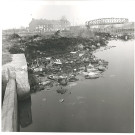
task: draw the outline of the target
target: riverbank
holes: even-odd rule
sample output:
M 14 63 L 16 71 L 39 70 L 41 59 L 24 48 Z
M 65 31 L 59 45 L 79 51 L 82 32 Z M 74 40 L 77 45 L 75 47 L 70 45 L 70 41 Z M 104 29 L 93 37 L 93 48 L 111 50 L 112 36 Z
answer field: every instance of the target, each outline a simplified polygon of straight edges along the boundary
M 10 35 L 10 36 L 5 38 L 2 46 L 6 46 L 6 44 L 10 44 L 10 47 L 7 47 L 7 50 L 12 54 L 20 53 L 24 53 L 27 60 L 28 69 L 29 75 L 29 80 L 31 88 L 31 92 L 34 92 L 46 89 L 46 87 L 52 87 L 53 84 L 59 85 L 60 84 L 59 79 L 63 81 L 66 85 L 69 82 L 73 82 L 79 80 L 78 76 L 81 74 L 86 79 L 94 79 L 99 78 L 106 69 L 108 64 L 108 62 L 100 59 L 97 59 L 93 54 L 93 52 L 103 46 L 106 46 L 108 43 L 108 41 L 119 37 L 112 37 L 110 34 L 106 33 L 101 33 L 89 34 L 87 31 L 88 36 L 83 36 L 87 33 L 81 35 L 84 35 L 82 36 L 75 36 L 71 37 L 67 36 L 69 34 L 63 35 L 64 34 L 58 31 L 48 37 L 40 35 L 27 36 L 21 37 L 17 34 Z
M 73 82 L 73 80 L 77 80 L 73 74 L 72 75 L 73 69 L 78 71 L 76 72 L 78 72 L 81 65 L 85 66 L 89 64 L 88 60 L 93 59 L 93 63 L 97 61 L 92 55 L 92 51 L 101 46 L 105 46 L 107 43 L 108 36 L 107 35 L 103 35 L 102 37 L 97 36 L 96 38 L 91 37 L 90 39 L 81 37 L 61 37 L 59 34 L 55 33 L 55 34 L 48 38 L 38 35 L 31 36 L 27 37 L 20 37 L 19 35 L 15 34 L 11 35 L 2 41 L 4 41 L 2 46 L 6 46 L 7 43 L 10 44 L 10 47 L 7 47 L 8 51 L 12 54 L 21 53 L 25 53 L 26 58 L 27 60 L 29 72 L 29 79 L 31 86 L 31 88 L 35 87 L 36 92 L 38 88 L 43 89 L 42 85 L 38 86 L 44 82 L 40 81 L 46 76 L 46 77 L 50 75 L 57 78 L 58 81 L 58 76 L 67 76 L 71 76 L 72 77 L 67 79 L 69 80 L 70 78 Z M 47 84 L 45 82 L 49 80 L 45 80 L 44 84 Z

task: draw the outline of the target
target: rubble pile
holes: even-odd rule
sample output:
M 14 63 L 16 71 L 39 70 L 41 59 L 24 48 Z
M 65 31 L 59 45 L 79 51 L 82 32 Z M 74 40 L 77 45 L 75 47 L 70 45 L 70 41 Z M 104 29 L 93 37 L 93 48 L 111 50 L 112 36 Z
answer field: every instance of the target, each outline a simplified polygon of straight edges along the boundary
M 97 59 L 92 53 L 93 51 L 100 47 L 100 43 L 98 43 L 98 47 L 94 45 L 89 46 L 87 45 L 79 44 L 74 47 L 72 51 L 64 53 L 54 54 L 49 55 L 49 58 L 46 54 L 46 52 L 37 50 L 37 53 L 40 54 L 35 56 L 37 57 L 33 57 L 28 64 L 29 69 L 34 77 L 35 80 L 33 84 L 33 76 L 32 79 L 31 89 L 35 91 L 39 90 L 47 90 L 51 88 L 52 87 L 58 86 L 58 85 L 62 87 L 70 85 L 71 82 L 76 82 L 80 80 L 79 77 L 80 76 L 81 76 L 85 79 L 94 79 L 99 78 L 106 69 L 108 64 L 109 63 L 103 60 L 99 59 Z M 58 89 L 57 92 L 61 94 L 64 94 L 67 90 L 63 89 Z M 32 78 L 28 79 L 31 80 L 31 79 Z
M 10 35 L 9 35 L 8 39 L 11 39 L 9 40 L 20 38 L 20 36 L 18 34 L 14 33 Z
M 95 39 L 93 38 L 87 39 L 89 38 L 75 37 L 70 38 L 64 37 L 57 37 L 56 39 L 56 36 L 50 38 L 46 38 L 42 36 L 36 35 L 33 36 L 21 37 L 20 40 L 14 40 L 10 41 L 14 44 L 10 49 L 10 53 L 25 53 L 26 58 L 27 60 L 29 75 L 29 82 L 31 86 L 31 92 L 34 92 L 42 90 L 49 90 L 54 87 L 57 86 L 61 86 L 61 88 L 69 85 L 74 82 L 80 81 L 79 77 L 81 76 L 84 79 L 94 79 L 99 78 L 106 69 L 108 64 L 108 63 L 103 60 L 97 59 L 93 54 L 94 51 L 102 46 L 106 46 L 108 42 L 107 36 L 106 35 L 102 35 L 101 37 L 97 35 Z M 56 91 L 59 93 L 63 93 L 65 92 L 60 92 L 61 90 Z

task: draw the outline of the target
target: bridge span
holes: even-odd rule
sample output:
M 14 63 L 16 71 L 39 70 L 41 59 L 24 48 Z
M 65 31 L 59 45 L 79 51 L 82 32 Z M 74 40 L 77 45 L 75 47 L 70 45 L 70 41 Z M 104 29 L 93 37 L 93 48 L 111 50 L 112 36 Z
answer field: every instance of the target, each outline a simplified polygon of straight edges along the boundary
M 89 27 L 93 25 L 104 25 L 117 24 L 121 24 L 129 22 L 128 21 L 128 19 L 126 18 L 100 18 L 102 19 L 97 19 L 88 21 L 84 24 L 88 27 Z

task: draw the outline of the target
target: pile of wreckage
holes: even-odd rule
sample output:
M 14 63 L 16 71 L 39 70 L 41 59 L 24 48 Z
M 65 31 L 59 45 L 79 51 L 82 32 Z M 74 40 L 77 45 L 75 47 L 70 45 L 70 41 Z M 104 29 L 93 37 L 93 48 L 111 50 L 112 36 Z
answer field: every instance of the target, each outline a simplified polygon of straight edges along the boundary
M 76 50 L 78 51 L 71 51 L 71 52 L 66 54 L 49 57 L 43 57 L 37 58 L 31 62 L 31 63 L 29 66 L 29 70 L 31 70 L 37 81 L 37 83 L 36 83 L 40 88 L 40 90 L 45 89 L 46 86 L 53 87 L 53 85 L 57 85 L 64 86 L 68 85 L 68 83 L 77 81 L 79 80 L 78 76 L 83 76 L 84 79 L 94 79 L 99 78 L 106 69 L 108 65 L 108 62 L 104 61 L 105 60 L 97 59 L 93 54 L 92 56 L 92 52 L 87 49 L 84 50 L 83 47 L 79 46 L 80 49 Z

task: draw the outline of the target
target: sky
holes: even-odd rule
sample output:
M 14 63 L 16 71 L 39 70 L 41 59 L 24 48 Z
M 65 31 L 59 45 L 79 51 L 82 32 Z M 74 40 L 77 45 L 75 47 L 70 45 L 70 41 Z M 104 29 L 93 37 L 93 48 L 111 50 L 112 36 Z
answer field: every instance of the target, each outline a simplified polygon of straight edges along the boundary
M 109 17 L 128 18 L 130 22 L 131 21 L 135 21 L 135 17 L 134 13 L 135 7 L 135 1 L 131 0 L 108 0 L 104 0 L 76 1 L 42 1 L 44 0 L 35 1 L 31 0 L 27 1 L 23 0 L 19 1 L 12 0 L 12 2 L 7 0 L 3 0 L 2 4 L 1 5 L 1 13 L 2 29 L 17 28 L 24 26 L 22 27 L 28 27 L 29 24 L 32 19 L 32 18 L 39 19 L 43 18 L 44 19 L 59 19 L 63 16 L 64 16 L 70 21 L 72 25 L 84 25 L 86 21 L 101 18 L 111 18 Z

